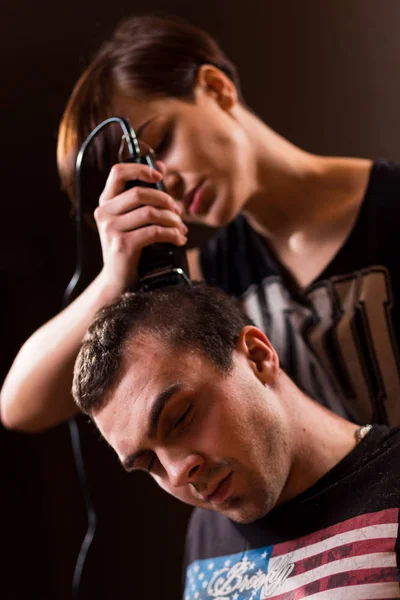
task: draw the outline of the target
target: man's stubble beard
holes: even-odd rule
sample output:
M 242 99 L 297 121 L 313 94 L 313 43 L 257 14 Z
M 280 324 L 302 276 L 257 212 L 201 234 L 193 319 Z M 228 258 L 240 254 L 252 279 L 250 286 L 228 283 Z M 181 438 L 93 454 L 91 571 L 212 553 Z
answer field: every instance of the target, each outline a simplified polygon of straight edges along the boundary
M 261 470 L 259 478 L 256 473 L 248 478 L 247 488 L 250 492 L 259 489 L 256 493 L 256 497 L 252 503 L 249 499 L 250 506 L 246 506 L 245 497 L 241 500 L 245 503 L 241 511 L 239 506 L 241 501 L 240 497 L 233 498 L 233 503 L 237 503 L 238 507 L 237 512 L 242 514 L 235 514 L 229 515 L 230 519 L 238 523 L 245 524 L 251 523 L 265 517 L 279 505 L 281 495 L 285 488 L 290 472 L 289 447 L 286 432 L 281 422 L 277 421 L 276 426 L 273 430 L 274 434 L 263 440 L 262 448 L 260 448 L 260 454 L 265 456 L 265 463 Z

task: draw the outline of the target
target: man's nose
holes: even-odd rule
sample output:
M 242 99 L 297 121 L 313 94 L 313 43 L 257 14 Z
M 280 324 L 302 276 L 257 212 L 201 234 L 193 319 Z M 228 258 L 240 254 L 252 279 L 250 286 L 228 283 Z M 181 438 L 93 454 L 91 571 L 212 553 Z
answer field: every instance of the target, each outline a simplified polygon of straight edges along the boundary
M 190 483 L 196 483 L 201 477 L 205 462 L 203 458 L 197 454 L 184 454 L 178 457 L 165 453 L 164 456 L 160 456 L 159 459 L 164 468 L 170 483 L 173 487 L 178 487 L 186 485 Z

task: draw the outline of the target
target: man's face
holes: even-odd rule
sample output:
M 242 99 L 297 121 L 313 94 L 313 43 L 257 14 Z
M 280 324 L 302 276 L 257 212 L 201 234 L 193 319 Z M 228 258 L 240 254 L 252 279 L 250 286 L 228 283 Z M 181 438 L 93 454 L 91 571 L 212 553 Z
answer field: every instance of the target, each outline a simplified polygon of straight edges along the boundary
M 104 437 L 117 453 L 126 470 L 146 470 L 165 491 L 188 504 L 221 512 L 235 521 L 245 523 L 261 518 L 276 505 L 288 478 L 290 467 L 288 436 L 283 409 L 274 391 L 267 387 L 245 353 L 235 351 L 233 357 L 233 369 L 227 374 L 220 371 L 199 352 L 173 350 L 148 335 L 140 334 L 133 342 L 125 357 L 121 374 L 111 391 L 106 405 L 94 415 L 94 420 Z

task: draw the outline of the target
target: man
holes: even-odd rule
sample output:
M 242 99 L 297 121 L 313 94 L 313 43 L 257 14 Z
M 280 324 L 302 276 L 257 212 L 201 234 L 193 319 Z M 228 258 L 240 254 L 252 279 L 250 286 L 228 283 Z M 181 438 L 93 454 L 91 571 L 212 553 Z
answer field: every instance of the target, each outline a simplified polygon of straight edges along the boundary
M 301 392 L 280 368 L 276 352 L 263 332 L 253 326 L 234 301 L 218 291 L 201 285 L 184 288 L 169 288 L 148 293 L 126 294 L 100 313 L 88 331 L 75 366 L 73 393 L 78 406 L 91 416 L 108 443 L 115 449 L 125 470 L 146 470 L 165 491 L 196 507 L 188 533 L 185 598 L 229 600 L 275 598 L 400 598 L 398 521 L 399 517 L 400 431 L 381 426 L 355 425 L 328 411 Z

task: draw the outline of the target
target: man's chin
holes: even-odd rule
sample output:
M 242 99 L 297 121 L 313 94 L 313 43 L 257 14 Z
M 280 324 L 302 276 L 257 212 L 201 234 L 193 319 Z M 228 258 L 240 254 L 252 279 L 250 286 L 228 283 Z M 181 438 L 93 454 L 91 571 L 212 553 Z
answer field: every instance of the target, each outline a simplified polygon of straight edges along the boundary
M 212 507 L 215 511 L 226 516 L 231 520 L 239 524 L 247 524 L 252 523 L 264 517 L 272 510 L 273 506 L 257 505 L 247 505 L 238 499 L 232 500 L 231 498 L 230 506 L 224 507 L 223 506 L 217 507 Z
M 226 512 L 222 513 L 232 521 L 239 524 L 243 524 L 243 525 L 252 523 L 258 520 L 264 516 L 266 515 L 260 515 L 259 513 L 255 514 L 247 514 L 238 512 L 234 512 L 230 513 Z

